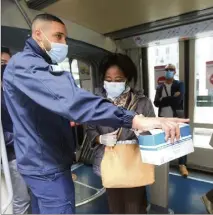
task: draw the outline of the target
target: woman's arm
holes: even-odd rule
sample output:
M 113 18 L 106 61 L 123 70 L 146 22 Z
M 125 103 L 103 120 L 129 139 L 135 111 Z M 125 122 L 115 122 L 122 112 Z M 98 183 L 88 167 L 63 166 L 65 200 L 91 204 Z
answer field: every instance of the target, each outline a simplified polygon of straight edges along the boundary
M 139 99 L 138 106 L 136 112 L 139 114 L 141 114 L 146 117 L 155 117 L 155 114 L 153 105 L 150 99 L 146 97 L 143 97 L 140 102 L 140 100 Z
M 87 136 L 88 140 L 90 143 L 91 150 L 92 149 L 94 149 L 98 147 L 98 144 L 100 144 L 100 133 L 98 131 L 97 126 L 92 125 L 88 125 L 86 129 Z

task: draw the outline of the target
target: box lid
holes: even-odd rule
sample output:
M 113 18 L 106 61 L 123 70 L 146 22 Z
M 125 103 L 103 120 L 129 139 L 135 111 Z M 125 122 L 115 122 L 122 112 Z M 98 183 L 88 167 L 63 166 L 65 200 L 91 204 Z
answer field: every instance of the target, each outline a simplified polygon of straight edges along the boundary
M 150 135 L 141 135 L 138 137 L 139 141 L 139 143 L 140 147 L 153 146 L 158 146 L 167 144 L 171 144 L 170 141 L 170 140 L 166 142 L 165 139 L 165 132 L 161 129 L 153 129 L 155 130 L 150 130 Z M 189 125 L 187 124 L 181 124 L 180 127 L 180 132 L 181 136 L 180 140 L 174 142 L 176 143 L 173 144 L 177 144 L 186 139 L 191 139 L 191 130 Z

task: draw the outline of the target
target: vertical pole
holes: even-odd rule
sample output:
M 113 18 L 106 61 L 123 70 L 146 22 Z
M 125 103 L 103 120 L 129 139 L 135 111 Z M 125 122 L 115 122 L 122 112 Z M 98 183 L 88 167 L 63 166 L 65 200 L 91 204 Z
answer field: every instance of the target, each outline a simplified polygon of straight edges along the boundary
M 169 174 L 169 163 L 167 163 L 160 166 L 156 166 L 155 169 L 155 182 L 150 188 L 150 203 L 164 208 L 168 208 L 168 192 Z

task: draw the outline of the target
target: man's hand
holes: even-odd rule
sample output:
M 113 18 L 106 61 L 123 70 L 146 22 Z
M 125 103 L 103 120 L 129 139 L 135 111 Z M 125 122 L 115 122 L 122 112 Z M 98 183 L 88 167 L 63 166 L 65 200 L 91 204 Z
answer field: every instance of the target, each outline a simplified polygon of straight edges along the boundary
M 189 119 L 174 118 L 152 118 L 136 115 L 133 120 L 133 124 L 132 127 L 133 129 L 137 129 L 142 132 L 148 131 L 152 129 L 159 128 L 163 130 L 165 132 L 166 136 L 166 141 L 170 138 L 171 138 L 171 142 L 174 142 L 175 138 L 178 139 L 180 138 L 180 132 L 179 123 L 188 123 L 189 121 Z
M 174 95 L 174 97 L 178 97 L 181 93 L 180 92 L 176 92 Z

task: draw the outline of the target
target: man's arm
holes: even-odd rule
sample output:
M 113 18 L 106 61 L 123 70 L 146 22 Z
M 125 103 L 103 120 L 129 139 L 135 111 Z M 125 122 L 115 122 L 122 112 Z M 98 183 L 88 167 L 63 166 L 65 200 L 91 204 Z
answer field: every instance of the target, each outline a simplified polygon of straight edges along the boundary
M 184 98 L 184 86 L 183 82 L 181 82 L 177 85 L 179 85 L 179 95 L 170 96 L 163 98 L 162 97 L 161 104 L 164 106 L 170 106 L 175 108 L 176 107 L 179 105 L 180 105 L 181 102 Z
M 37 66 L 32 68 L 31 70 L 27 70 L 24 65 L 20 65 L 13 69 L 13 65 L 11 62 L 6 69 L 5 74 L 10 74 L 15 70 L 15 75 L 13 78 L 13 85 L 17 88 L 14 90 L 19 90 L 35 102 L 45 108 L 72 121 L 83 123 L 95 124 L 100 124 L 104 126 L 119 127 L 125 127 L 132 128 L 132 121 L 135 113 L 126 110 L 122 108 L 118 108 L 106 100 L 100 97 L 96 96 L 91 93 L 87 91 L 77 87 L 71 73 L 65 72 L 55 75 L 50 72 L 51 67 L 47 66 L 46 68 Z M 5 90 L 10 89 L 11 77 L 9 82 L 9 80 L 6 75 L 4 80 Z
M 72 76 L 69 72 L 65 72 L 60 75 L 54 75 L 50 73 L 50 66 L 42 67 L 36 66 L 31 69 L 31 70 L 24 68 L 24 63 L 19 65 L 14 68 L 13 65 L 13 61 L 10 62 L 6 69 L 4 77 L 4 85 L 9 101 L 9 92 L 11 89 L 20 91 L 32 100 L 41 106 L 69 120 L 81 123 L 86 123 L 96 125 L 108 126 L 117 128 L 121 127 L 137 129 L 144 132 L 154 128 L 162 128 L 166 134 L 166 138 L 167 140 L 170 136 L 172 141 L 176 138 L 178 139 L 180 135 L 180 130 L 177 123 L 181 123 L 188 122 L 188 119 L 177 119 L 173 118 L 169 119 L 165 118 L 148 118 L 135 115 L 135 113 L 115 106 L 106 100 L 77 87 Z M 34 59 L 27 59 L 33 62 Z M 13 75 L 14 71 L 16 75 Z
M 154 105 L 159 108 L 161 105 L 161 91 L 160 93 L 161 89 L 159 85 L 156 90 L 155 98 L 154 101 Z
M 96 149 L 98 146 L 99 145 L 97 140 L 98 140 L 99 135 L 100 137 L 100 132 L 99 134 L 97 127 L 93 125 L 88 125 L 86 129 L 86 132 L 88 136 L 87 135 L 88 139 L 89 143 L 90 141 L 90 146 L 92 149 Z
M 166 107 L 170 106 L 170 104 L 168 100 L 165 98 L 169 98 L 167 97 L 162 98 L 162 85 L 159 85 L 156 90 L 156 93 L 154 101 L 154 105 L 159 108 Z

